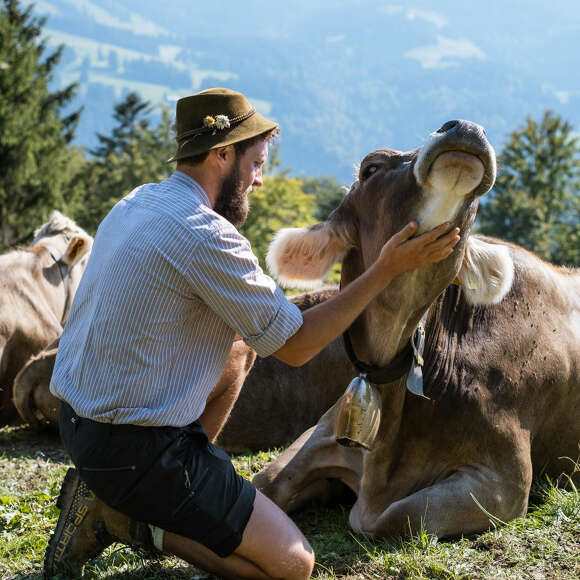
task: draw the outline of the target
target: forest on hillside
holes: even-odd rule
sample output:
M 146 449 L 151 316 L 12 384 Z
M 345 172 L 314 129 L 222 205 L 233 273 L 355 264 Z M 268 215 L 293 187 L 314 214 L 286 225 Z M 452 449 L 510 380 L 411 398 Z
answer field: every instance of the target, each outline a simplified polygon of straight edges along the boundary
M 44 21 L 17 0 L 1 0 L 0 16 L 0 250 L 4 251 L 31 239 L 32 232 L 57 208 L 93 235 L 100 221 L 117 201 L 139 184 L 160 180 L 170 175 L 174 167 L 166 161 L 175 150 L 171 113 L 166 107 L 152 115 L 154 107 L 137 93 L 129 92 L 113 107 L 114 126 L 110 133 L 96 135 L 96 146 L 88 151 L 73 144 L 75 131 L 84 112 L 69 108 L 79 86 L 71 84 L 58 90 L 51 90 L 51 80 L 62 55 L 62 49 L 48 50 L 42 38 Z M 478 218 L 477 231 L 515 242 L 556 264 L 580 267 L 580 140 L 571 123 L 551 111 L 545 111 L 539 120 L 528 117 L 514 121 L 514 131 L 507 136 L 506 144 L 498 154 L 499 173 L 495 187 L 482 204 Z M 281 228 L 309 225 L 325 219 L 340 202 L 345 190 L 334 177 L 291 175 L 274 146 L 267 168 L 263 187 L 253 194 L 250 216 L 243 230 L 263 264 L 264 254 L 274 232 Z

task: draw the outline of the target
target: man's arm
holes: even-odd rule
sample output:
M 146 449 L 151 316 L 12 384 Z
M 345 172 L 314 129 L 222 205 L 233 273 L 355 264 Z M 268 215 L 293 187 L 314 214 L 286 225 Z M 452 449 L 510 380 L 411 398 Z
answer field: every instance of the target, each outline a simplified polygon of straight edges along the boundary
M 449 224 L 443 224 L 415 238 L 410 239 L 419 226 L 416 222 L 411 222 L 384 245 L 378 258 L 372 266 L 335 296 L 324 302 L 303 312 L 303 323 L 300 328 L 273 356 L 292 366 L 300 366 L 306 363 L 350 326 L 374 297 L 378 294 L 398 275 L 406 271 L 439 261 L 450 255 L 460 238 L 458 228 L 454 228 L 446 234 Z

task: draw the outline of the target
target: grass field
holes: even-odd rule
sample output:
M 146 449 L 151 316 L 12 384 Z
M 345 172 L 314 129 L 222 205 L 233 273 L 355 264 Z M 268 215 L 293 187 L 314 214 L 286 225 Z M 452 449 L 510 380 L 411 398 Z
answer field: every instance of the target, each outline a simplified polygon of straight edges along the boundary
M 460 579 L 580 579 L 580 493 L 567 479 L 556 482 L 535 481 L 527 516 L 504 525 L 499 522 L 488 532 L 477 537 L 443 541 L 424 533 L 407 540 L 369 540 L 351 533 L 348 526 L 348 506 L 312 507 L 295 515 L 295 520 L 311 542 L 318 556 L 314 578 L 367 579 L 413 578 Z M 7 427 L 0 430 L 0 580 L 41 578 L 43 556 L 48 538 L 58 516 L 55 504 L 62 479 L 69 464 L 56 435 L 39 435 L 25 427 Z M 122 545 L 115 545 L 85 567 L 85 577 L 115 579 L 208 578 L 212 577 L 174 558 L 151 559 Z M 275 456 L 277 452 L 264 452 L 236 457 L 235 464 L 243 475 L 250 477 Z

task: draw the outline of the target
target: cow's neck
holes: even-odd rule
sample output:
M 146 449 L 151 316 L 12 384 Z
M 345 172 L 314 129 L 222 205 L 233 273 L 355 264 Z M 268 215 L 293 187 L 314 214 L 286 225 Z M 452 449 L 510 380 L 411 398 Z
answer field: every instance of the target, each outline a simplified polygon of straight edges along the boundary
M 349 329 L 349 334 L 356 357 L 363 362 L 381 367 L 387 365 L 402 350 L 406 347 L 423 313 L 418 310 L 409 309 L 412 297 L 409 293 L 389 292 L 384 292 L 375 297 Z M 360 253 L 352 251 L 343 260 L 341 285 L 345 285 L 359 276 L 364 270 Z M 413 288 L 413 278 L 415 274 L 411 272 L 405 275 L 405 283 L 409 288 Z M 396 300 L 396 296 L 404 296 L 401 301 Z
M 397 443 L 401 435 L 402 429 L 402 423 L 405 419 L 404 409 L 406 397 L 408 396 L 405 386 L 405 376 L 394 382 L 381 386 L 382 406 L 382 414 L 380 428 L 372 448 L 365 457 L 364 473 L 361 483 L 361 492 L 369 497 L 371 494 L 366 493 L 366 486 L 373 488 L 374 473 L 381 473 L 386 481 L 390 480 L 399 463 L 400 457 L 396 450 L 401 447 Z M 366 477 L 367 473 L 371 477 Z
M 458 216 L 454 221 L 450 218 L 451 223 L 460 227 L 461 239 L 452 255 L 443 261 L 399 275 L 373 300 L 369 304 L 353 324 L 350 330 L 350 337 L 358 359 L 379 366 L 385 366 L 402 350 L 406 347 L 415 330 L 418 323 L 436 297 L 451 283 L 460 268 L 465 247 L 465 243 L 474 221 L 478 203 L 476 199 L 469 198 L 464 201 Z M 344 286 L 361 275 L 377 257 L 383 243 L 372 244 L 374 250 L 365 252 L 360 249 L 363 244 L 360 239 L 358 246 L 354 248 L 343 258 L 341 285 Z M 377 230 L 366 233 L 365 240 L 380 240 L 383 234 Z

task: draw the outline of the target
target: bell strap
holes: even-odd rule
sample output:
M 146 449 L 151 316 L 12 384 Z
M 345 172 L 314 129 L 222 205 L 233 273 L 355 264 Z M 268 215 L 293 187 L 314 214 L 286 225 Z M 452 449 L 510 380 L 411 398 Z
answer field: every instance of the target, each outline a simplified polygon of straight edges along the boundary
M 366 377 L 369 382 L 376 384 L 386 384 L 394 381 L 407 374 L 406 388 L 414 394 L 427 398 L 423 392 L 423 381 L 422 368 L 424 364 L 423 356 L 425 345 L 425 330 L 428 312 L 425 312 L 407 345 L 392 359 L 390 363 L 383 367 L 368 364 L 361 361 L 357 358 L 347 329 L 343 334 L 343 338 L 345 349 L 350 360 L 357 370 Z
M 360 373 L 365 374 L 368 381 L 375 384 L 386 384 L 394 381 L 402 377 L 408 372 L 414 357 L 414 353 L 412 340 L 392 359 L 390 363 L 382 367 L 375 365 L 371 365 L 361 361 L 356 357 L 349 334 L 347 329 L 343 334 L 343 340 L 346 352 L 351 362 Z

